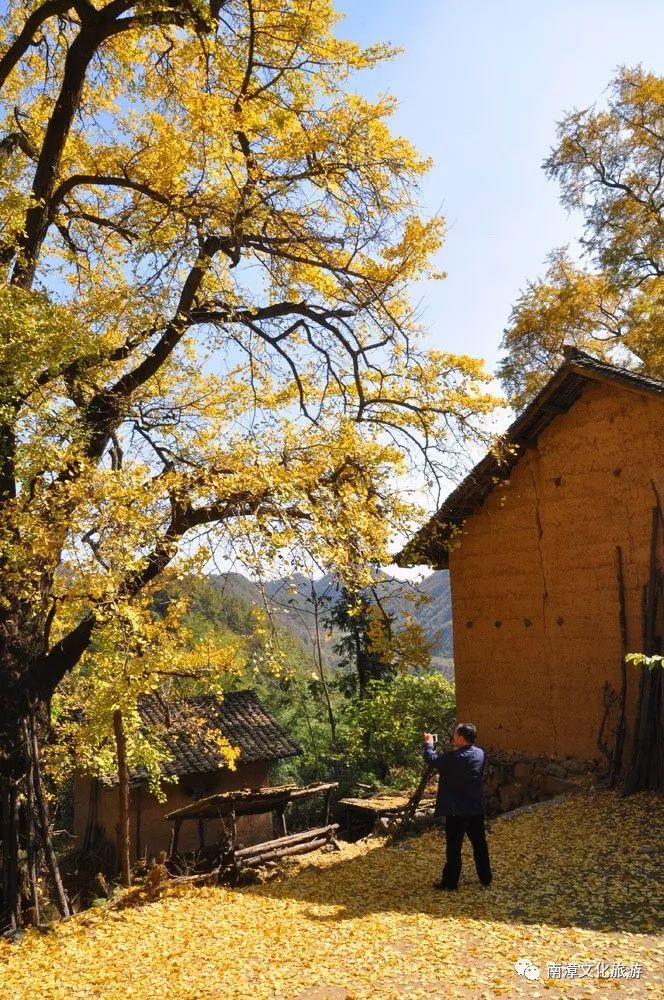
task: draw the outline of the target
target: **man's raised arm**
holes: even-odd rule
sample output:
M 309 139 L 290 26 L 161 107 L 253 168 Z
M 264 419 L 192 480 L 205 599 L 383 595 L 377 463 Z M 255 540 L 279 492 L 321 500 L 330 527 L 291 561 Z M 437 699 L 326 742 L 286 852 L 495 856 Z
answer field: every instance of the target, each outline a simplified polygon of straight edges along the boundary
M 425 761 L 431 765 L 436 765 L 439 756 L 434 747 L 434 743 L 432 734 L 428 732 L 424 732 L 424 740 L 423 757 Z

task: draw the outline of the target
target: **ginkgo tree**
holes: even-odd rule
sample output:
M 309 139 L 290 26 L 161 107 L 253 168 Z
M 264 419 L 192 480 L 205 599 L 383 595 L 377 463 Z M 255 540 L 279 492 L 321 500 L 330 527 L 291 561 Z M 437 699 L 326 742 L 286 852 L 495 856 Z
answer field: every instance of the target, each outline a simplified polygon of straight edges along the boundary
M 624 67 L 610 84 L 607 105 L 578 110 L 565 117 L 558 127 L 557 142 L 544 164 L 547 175 L 561 183 L 561 200 L 568 209 L 581 214 L 584 228 L 579 244 L 581 263 L 574 260 L 568 248 L 552 252 L 545 277 L 531 281 L 514 305 L 502 343 L 505 353 L 498 371 L 513 404 L 519 409 L 538 391 L 563 360 L 563 344 L 572 344 L 605 360 L 615 360 L 658 378 L 664 377 L 664 340 L 661 333 L 664 320 L 664 78 L 637 68 Z
M 361 583 L 369 563 L 387 559 L 389 538 L 411 520 L 414 509 L 396 482 L 413 458 L 430 483 L 452 466 L 492 404 L 480 361 L 422 349 L 418 322 L 408 297 L 409 282 L 433 275 L 432 256 L 442 243 L 442 221 L 421 216 L 416 182 L 429 165 L 388 126 L 392 99 L 367 100 L 349 91 L 348 76 L 392 55 L 385 45 L 364 49 L 333 34 L 337 17 L 329 0 L 47 0 L 43 3 L 10 0 L 1 24 L 0 355 L 0 785 L 1 832 L 0 928 L 18 925 L 25 885 L 19 861 L 26 843 L 48 848 L 48 816 L 40 774 L 39 750 L 53 693 L 90 650 L 97 633 L 127 619 L 129 606 L 147 600 L 180 552 L 195 559 L 221 543 L 261 562 L 306 548 L 321 566 Z

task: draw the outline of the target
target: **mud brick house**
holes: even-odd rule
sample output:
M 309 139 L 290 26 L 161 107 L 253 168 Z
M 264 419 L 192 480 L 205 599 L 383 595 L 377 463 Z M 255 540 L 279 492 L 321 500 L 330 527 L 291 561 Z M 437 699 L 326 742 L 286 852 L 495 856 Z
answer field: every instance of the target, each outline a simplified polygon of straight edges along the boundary
M 168 850 L 173 826 L 164 819 L 165 815 L 198 799 L 215 793 L 268 785 L 270 765 L 302 752 L 301 747 L 267 711 L 253 690 L 226 693 L 222 701 L 212 697 L 190 698 L 179 704 L 167 703 L 157 695 L 143 697 L 139 711 L 146 728 L 152 728 L 168 750 L 168 758 L 163 765 L 164 778 L 177 778 L 177 783 L 164 782 L 165 801 L 160 802 L 148 789 L 147 773 L 138 770 L 130 775 L 131 842 L 133 858 L 158 856 L 160 851 Z M 118 788 L 82 774 L 74 782 L 74 826 L 78 848 L 88 846 L 101 836 L 113 845 L 118 842 Z M 247 846 L 272 838 L 272 823 L 270 815 L 237 817 L 237 837 Z M 223 766 L 218 747 L 219 733 L 240 749 L 235 771 Z M 199 831 L 192 825 L 182 831 L 179 847 L 182 852 L 197 850 L 200 846 Z M 209 823 L 206 833 L 211 843 L 222 834 Z
M 641 650 L 644 585 L 648 582 L 653 508 L 664 495 L 664 383 L 597 361 L 584 353 L 568 349 L 565 362 L 506 432 L 505 443 L 513 450 L 506 456 L 486 455 L 398 556 L 401 565 L 425 564 L 450 570 L 458 718 L 476 722 L 483 745 L 496 750 L 503 781 L 512 787 L 501 797 L 504 808 L 528 797 L 563 790 L 568 773 L 583 771 L 582 761 L 601 763 L 617 724 L 626 676 L 625 711 L 628 746 L 634 719 L 638 671 L 622 666 L 623 652 Z

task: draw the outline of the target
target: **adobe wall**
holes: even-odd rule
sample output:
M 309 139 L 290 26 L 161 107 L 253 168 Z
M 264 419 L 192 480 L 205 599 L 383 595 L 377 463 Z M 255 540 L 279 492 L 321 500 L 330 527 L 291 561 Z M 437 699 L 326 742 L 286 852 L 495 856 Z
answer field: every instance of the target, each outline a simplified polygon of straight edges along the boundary
M 459 545 L 450 552 L 458 719 L 474 721 L 478 728 L 478 743 L 506 751 L 600 760 L 597 738 L 604 710 L 603 682 L 619 689 L 621 652 L 615 546 L 623 550 L 629 651 L 640 649 L 642 589 L 647 580 L 653 495 L 651 479 L 664 498 L 662 459 L 664 452 L 664 400 L 597 383 L 589 385 L 570 410 L 556 417 L 514 467 L 509 483 L 492 491 L 481 508 L 467 520 Z M 628 667 L 628 727 L 632 716 L 638 672 Z
M 268 784 L 268 762 L 258 762 L 237 767 L 237 771 L 222 771 L 209 775 L 184 776 L 176 785 L 165 784 L 166 801 L 160 803 L 144 786 L 132 787 L 130 793 L 132 860 L 145 856 L 149 859 L 169 850 L 173 824 L 164 819 L 165 814 L 189 804 L 198 798 L 222 792 Z M 117 845 L 118 831 L 118 787 L 99 786 L 97 794 L 97 822 L 111 843 Z M 86 775 L 75 779 L 74 792 L 74 823 L 77 847 L 82 847 L 88 817 L 92 780 Z M 263 816 L 237 817 L 237 840 L 246 845 L 255 844 L 273 837 L 271 815 Z M 178 850 L 183 853 L 197 851 L 200 846 L 198 822 L 188 821 L 182 824 L 178 841 Z M 205 842 L 208 846 L 219 842 L 222 836 L 221 822 L 205 822 Z

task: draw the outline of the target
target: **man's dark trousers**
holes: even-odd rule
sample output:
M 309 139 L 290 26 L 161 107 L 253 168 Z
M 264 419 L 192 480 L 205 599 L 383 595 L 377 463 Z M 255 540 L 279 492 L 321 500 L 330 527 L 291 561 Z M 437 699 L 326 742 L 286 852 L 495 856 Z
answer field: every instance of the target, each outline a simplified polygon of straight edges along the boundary
M 443 869 L 441 881 L 442 885 L 451 889 L 457 889 L 462 865 L 461 856 L 463 837 L 467 834 L 472 846 L 477 874 L 482 884 L 487 885 L 491 882 L 492 876 L 484 823 L 484 813 L 473 815 L 447 815 L 445 819 L 446 851 L 446 863 Z

